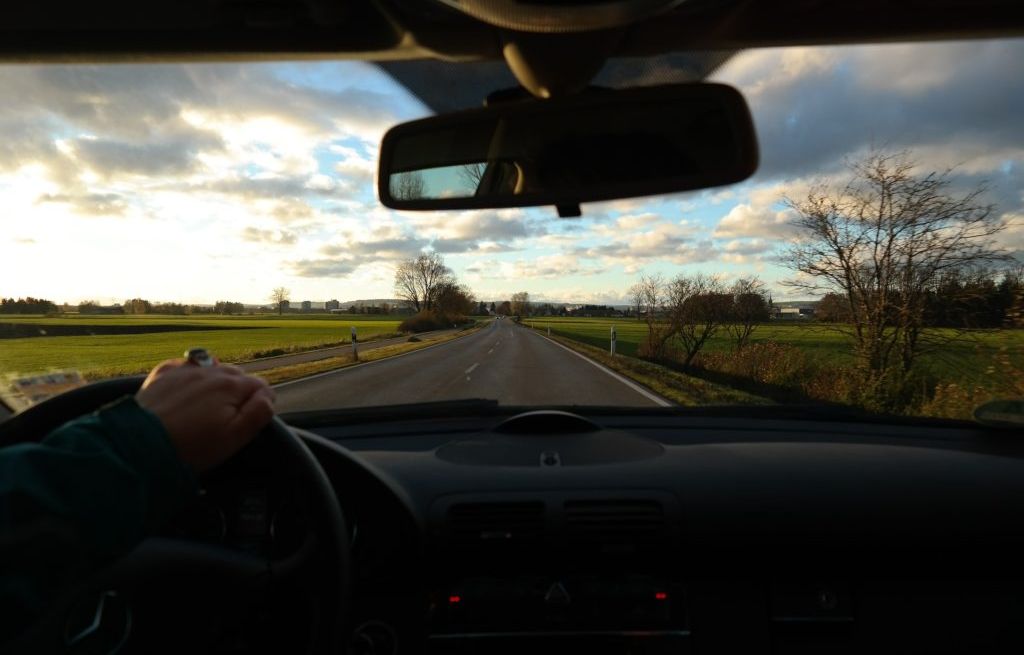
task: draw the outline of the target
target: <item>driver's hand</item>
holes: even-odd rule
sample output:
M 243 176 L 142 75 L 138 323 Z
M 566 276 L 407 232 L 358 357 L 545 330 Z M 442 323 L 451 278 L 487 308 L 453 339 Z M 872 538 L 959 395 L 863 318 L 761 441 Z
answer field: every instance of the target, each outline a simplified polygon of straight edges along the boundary
M 171 360 L 158 365 L 148 376 L 136 396 L 138 404 L 152 412 L 162 421 L 181 459 L 197 473 L 211 468 L 224 461 L 248 443 L 272 419 L 275 394 L 264 380 L 246 374 L 236 367 L 225 365 L 202 367 L 188 364 L 181 360 Z

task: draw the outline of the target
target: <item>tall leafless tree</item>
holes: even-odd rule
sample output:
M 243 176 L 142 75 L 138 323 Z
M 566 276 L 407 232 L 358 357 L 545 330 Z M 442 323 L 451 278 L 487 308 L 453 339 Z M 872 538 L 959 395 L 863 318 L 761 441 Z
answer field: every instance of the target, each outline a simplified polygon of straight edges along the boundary
M 845 185 L 823 182 L 811 190 L 804 199 L 786 199 L 802 237 L 791 247 L 787 261 L 800 276 L 788 284 L 812 293 L 836 293 L 848 303 L 849 324 L 835 325 L 851 337 L 860 366 L 875 376 L 890 371 L 909 372 L 918 355 L 942 335 L 936 331 L 926 331 L 924 317 L 928 294 L 948 272 L 974 268 L 1006 260 L 994 239 L 1005 227 L 992 206 L 982 201 L 987 189 L 983 184 L 961 194 L 953 193 L 953 170 L 920 174 L 908 153 L 875 152 L 849 165 L 853 178 Z
M 452 282 L 451 270 L 445 265 L 442 257 L 436 253 L 425 254 L 402 262 L 396 267 L 394 286 L 397 296 L 412 305 L 417 312 L 432 309 L 437 296 L 438 291 L 442 284 Z
M 523 291 L 512 294 L 511 299 L 511 308 L 513 315 L 520 316 L 527 316 L 530 314 L 531 308 L 529 296 L 528 292 Z
M 283 314 L 283 310 L 285 303 L 289 301 L 290 295 L 289 289 L 282 287 L 277 287 L 271 291 L 270 299 L 276 304 L 279 311 L 279 315 Z
M 457 174 L 459 178 L 465 185 L 467 193 L 471 196 L 476 195 L 484 176 L 487 166 L 486 162 L 479 162 L 464 165 L 459 168 Z
M 425 184 L 422 175 L 416 171 L 397 173 L 397 180 L 391 182 L 393 196 L 397 199 L 402 200 L 411 200 L 423 198 L 425 193 Z
M 638 320 L 642 320 L 642 316 L 641 314 L 644 307 L 644 287 L 641 282 L 637 282 L 630 286 L 630 287 L 627 291 L 627 296 L 635 315 Z
M 643 274 L 638 282 L 631 287 L 632 299 L 637 308 L 638 315 L 642 314 L 648 333 L 640 348 L 641 356 L 655 360 L 664 359 L 667 355 L 668 342 L 673 334 L 665 317 L 666 291 L 666 284 L 662 274 Z

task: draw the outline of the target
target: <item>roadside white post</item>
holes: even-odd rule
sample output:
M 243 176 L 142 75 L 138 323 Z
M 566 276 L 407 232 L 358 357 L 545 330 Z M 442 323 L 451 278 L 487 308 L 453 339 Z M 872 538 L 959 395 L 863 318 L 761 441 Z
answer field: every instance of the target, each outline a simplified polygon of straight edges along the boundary
M 359 360 L 358 359 L 357 333 L 355 325 L 350 328 L 353 355 L 353 359 Z
M 549 325 L 547 328 L 547 335 L 550 336 L 551 334 L 551 329 Z
M 616 330 L 615 326 L 611 326 L 610 331 L 610 355 L 615 357 L 616 353 Z

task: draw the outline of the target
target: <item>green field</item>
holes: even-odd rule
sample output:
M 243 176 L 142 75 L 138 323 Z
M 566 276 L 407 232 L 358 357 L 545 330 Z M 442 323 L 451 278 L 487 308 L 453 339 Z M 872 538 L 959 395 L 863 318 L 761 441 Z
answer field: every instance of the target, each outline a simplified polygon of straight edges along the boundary
M 349 342 L 350 328 L 355 325 L 360 341 L 396 333 L 401 319 L 368 315 L 325 315 L 215 317 L 211 316 L 168 316 L 164 315 L 63 317 L 50 318 L 18 316 L 0 316 L 0 323 L 32 324 L 44 333 L 49 326 L 80 326 L 85 333 L 80 336 L 46 336 L 0 339 L 0 374 L 23 374 L 75 368 L 91 379 L 144 372 L 160 361 L 181 355 L 187 348 L 200 346 L 208 348 L 224 361 L 242 361 L 256 357 Z M 125 326 L 149 329 L 156 325 L 193 329 L 189 331 L 169 331 L 140 334 L 87 334 L 89 326 Z
M 1012 350 L 1024 365 L 1024 330 L 977 331 L 922 358 L 922 366 L 940 379 L 969 383 L 986 384 L 985 376 L 995 354 L 1004 347 Z M 617 333 L 617 352 L 634 357 L 639 344 L 647 332 L 646 323 L 632 319 L 589 318 L 525 318 L 524 323 L 539 329 L 551 328 L 552 333 L 606 349 L 609 345 L 610 328 L 614 325 Z M 769 324 L 756 327 L 751 339 L 752 343 L 772 341 L 798 348 L 819 361 L 846 364 L 852 363 L 851 347 L 845 336 L 820 324 Z M 720 331 L 705 347 L 710 352 L 732 350 L 732 344 L 726 332 Z

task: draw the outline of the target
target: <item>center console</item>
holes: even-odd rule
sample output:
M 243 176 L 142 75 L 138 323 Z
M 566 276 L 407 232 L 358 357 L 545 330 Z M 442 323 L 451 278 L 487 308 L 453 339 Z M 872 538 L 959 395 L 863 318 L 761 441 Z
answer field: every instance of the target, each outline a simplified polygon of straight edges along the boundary
M 673 498 L 656 492 L 635 492 L 610 498 L 598 494 L 576 493 L 571 499 L 552 494 L 522 496 L 507 494 L 493 498 L 444 498 L 434 508 L 436 542 L 432 559 L 439 564 L 430 602 L 428 651 L 435 655 L 488 653 L 492 655 L 582 652 L 600 655 L 687 653 L 690 638 L 684 590 L 665 563 L 675 536 L 673 532 Z

